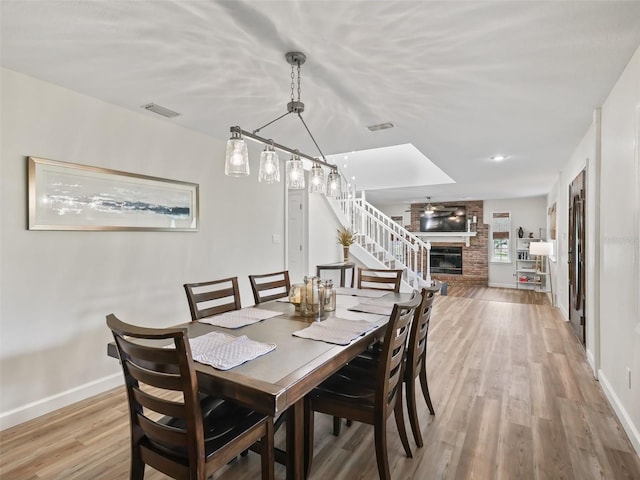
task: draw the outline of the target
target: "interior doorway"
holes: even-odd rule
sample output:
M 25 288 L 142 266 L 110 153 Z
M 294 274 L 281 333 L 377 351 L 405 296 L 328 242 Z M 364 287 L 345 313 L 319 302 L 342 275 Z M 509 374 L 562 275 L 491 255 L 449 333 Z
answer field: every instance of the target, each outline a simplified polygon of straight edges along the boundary
M 306 273 L 306 248 L 305 223 L 307 204 L 307 198 L 305 188 L 300 190 L 289 190 L 287 200 L 287 268 L 293 283 L 301 281 Z
M 569 186 L 569 233 L 568 244 L 569 290 L 569 319 L 573 329 L 580 342 L 585 346 L 585 315 L 586 293 L 585 276 L 586 258 L 585 229 L 586 179 L 586 168 L 578 174 Z

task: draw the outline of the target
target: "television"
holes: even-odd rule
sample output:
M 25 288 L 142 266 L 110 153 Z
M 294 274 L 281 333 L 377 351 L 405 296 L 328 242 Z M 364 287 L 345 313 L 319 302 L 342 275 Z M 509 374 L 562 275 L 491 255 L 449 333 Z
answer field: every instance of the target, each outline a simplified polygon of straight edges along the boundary
M 466 209 L 464 206 L 449 206 L 441 209 L 437 209 L 431 213 L 423 213 L 420 218 L 420 232 L 464 232 L 467 230 Z

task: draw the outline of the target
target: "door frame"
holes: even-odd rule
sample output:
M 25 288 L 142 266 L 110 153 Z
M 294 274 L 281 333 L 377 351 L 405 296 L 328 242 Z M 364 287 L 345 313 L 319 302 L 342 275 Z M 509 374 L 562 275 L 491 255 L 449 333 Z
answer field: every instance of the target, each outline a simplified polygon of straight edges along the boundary
M 587 194 L 588 177 L 586 165 L 569 183 L 567 192 L 568 196 L 568 241 L 567 245 L 568 251 L 568 275 L 567 279 L 568 303 L 568 317 L 572 328 L 582 343 L 586 351 L 587 347 L 587 317 L 588 309 L 587 267 L 588 256 L 587 251 L 588 238 L 587 219 Z M 581 234 L 578 251 L 575 250 L 576 240 L 574 236 L 576 232 L 576 226 L 573 222 L 576 208 L 580 215 L 578 229 Z M 582 191 L 579 208 L 574 205 L 575 192 L 573 189 L 576 182 L 582 183 L 575 186 Z M 580 308 L 576 308 L 573 288 L 578 288 L 580 299 Z M 575 315 L 582 315 L 582 331 L 578 334 Z M 580 268 L 577 273 L 577 280 L 575 274 L 576 254 L 579 258 Z M 576 285 L 572 286 L 572 281 L 578 281 Z

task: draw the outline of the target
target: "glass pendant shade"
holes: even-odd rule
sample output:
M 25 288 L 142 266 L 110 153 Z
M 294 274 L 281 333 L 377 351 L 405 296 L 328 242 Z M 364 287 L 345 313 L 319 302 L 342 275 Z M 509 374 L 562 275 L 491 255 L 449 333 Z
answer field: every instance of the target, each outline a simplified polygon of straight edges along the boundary
M 290 189 L 305 189 L 305 182 L 303 164 L 298 155 L 294 155 L 291 159 L 287 161 L 286 167 L 287 181 L 287 187 Z
M 272 145 L 266 145 L 260 156 L 259 182 L 263 182 L 269 184 L 276 182 L 280 182 L 279 160 L 278 155 Z
M 311 169 L 309 191 L 311 193 L 325 193 L 325 183 L 324 172 L 321 166 L 316 163 Z
M 249 163 L 247 145 L 239 134 L 233 131 L 231 138 L 227 141 L 225 167 L 225 175 L 237 177 L 249 175 Z
M 339 197 L 341 194 L 341 188 L 340 175 L 336 170 L 332 170 L 328 175 L 326 191 L 327 196 L 335 197 Z

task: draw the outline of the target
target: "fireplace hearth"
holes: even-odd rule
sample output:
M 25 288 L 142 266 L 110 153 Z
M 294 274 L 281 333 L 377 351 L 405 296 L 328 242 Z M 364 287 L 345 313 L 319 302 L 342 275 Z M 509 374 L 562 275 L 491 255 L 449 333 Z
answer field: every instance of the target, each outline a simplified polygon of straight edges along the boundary
M 448 247 L 432 246 L 430 253 L 430 267 L 431 273 L 436 273 L 456 275 L 463 275 L 462 247 Z

